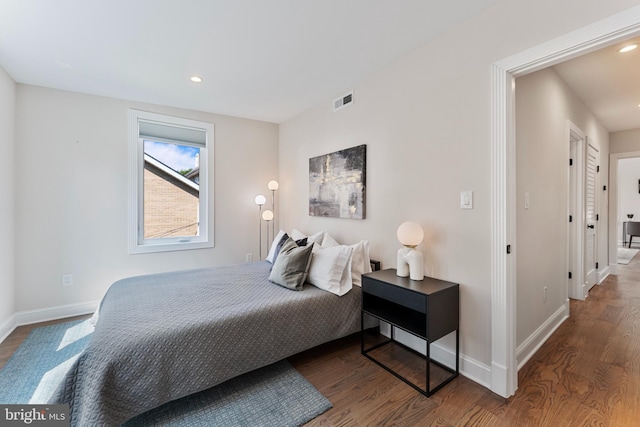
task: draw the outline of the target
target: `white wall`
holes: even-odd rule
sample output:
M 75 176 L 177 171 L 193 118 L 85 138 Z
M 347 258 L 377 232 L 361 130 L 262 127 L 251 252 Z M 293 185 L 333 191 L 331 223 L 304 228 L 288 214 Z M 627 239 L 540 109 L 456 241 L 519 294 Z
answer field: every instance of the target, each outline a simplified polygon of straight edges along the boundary
M 0 67 L 0 199 L 0 340 L 7 331 L 3 331 L 2 325 L 12 317 L 14 310 L 14 293 L 15 281 L 14 258 L 14 229 L 15 225 L 14 202 L 14 142 L 15 137 L 14 126 L 14 115 L 16 96 L 16 85 L 12 78 Z
M 548 320 L 564 306 L 568 296 L 567 281 L 567 264 L 568 197 L 569 145 L 567 126 L 568 119 L 583 131 L 589 140 L 600 148 L 600 170 L 597 188 L 600 220 L 598 230 L 598 262 L 602 269 L 608 265 L 608 230 L 608 196 L 602 189 L 607 184 L 608 170 L 609 133 L 551 67 L 516 79 L 516 86 L 517 228 L 517 346 L 521 346 L 529 338 Z M 529 193 L 530 200 L 529 209 L 524 208 L 525 193 Z M 543 297 L 543 287 L 548 287 L 546 303 Z
M 295 227 L 308 232 L 326 229 L 345 243 L 367 238 L 372 243 L 372 256 L 381 260 L 384 267 L 395 267 L 395 253 L 399 245 L 395 237 L 396 227 L 406 219 L 422 223 L 427 236 L 420 248 L 425 254 L 426 274 L 461 283 L 461 350 L 465 360 L 474 361 L 489 372 L 491 359 L 491 317 L 490 212 L 491 64 L 533 46 L 635 5 L 636 1 L 591 2 L 587 8 L 578 0 L 545 0 L 536 2 L 514 0 L 499 2 L 483 13 L 448 32 L 361 82 L 333 95 L 337 96 L 354 88 L 354 105 L 335 113 L 331 112 L 331 99 L 312 108 L 280 126 L 280 179 L 285 184 L 281 194 L 281 223 L 286 230 Z M 308 159 L 313 156 L 367 143 L 367 219 L 360 221 L 308 217 Z M 459 193 L 463 190 L 474 190 L 474 210 L 459 209 Z
M 246 253 L 252 252 L 257 258 L 258 245 L 255 194 L 266 191 L 266 183 L 278 174 L 277 158 L 278 128 L 275 124 L 68 92 L 19 84 L 17 88 L 16 131 L 16 260 L 16 311 L 55 307 L 100 299 L 112 282 L 126 276 L 180 269 L 244 262 Z M 127 198 L 128 184 L 127 110 L 131 108 L 215 123 L 215 185 L 215 248 L 210 249 L 150 254 L 129 255 L 127 243 Z M 74 285 L 62 288 L 61 277 L 65 273 L 73 274 Z
M 610 138 L 610 150 L 611 154 L 618 153 L 633 152 L 640 151 L 640 129 L 632 129 L 629 130 L 611 133 Z
M 618 245 L 622 242 L 622 223 L 627 220 L 625 209 L 629 208 L 625 206 L 619 206 L 620 200 L 633 200 L 636 198 L 631 194 L 630 181 L 631 177 L 625 178 L 620 178 L 620 167 L 622 163 L 639 156 L 640 150 L 640 129 L 629 129 L 629 130 L 611 133 L 609 137 L 610 151 L 610 173 L 611 190 L 610 197 L 611 215 L 609 219 L 609 264 L 613 270 L 617 270 L 617 261 L 616 257 Z M 634 216 L 634 221 L 638 219 Z
M 637 192 L 637 186 L 633 185 L 633 176 L 636 175 L 635 180 L 640 179 L 640 165 L 637 158 L 618 158 L 618 175 L 616 180 L 617 188 L 617 200 L 611 200 L 611 203 L 617 205 L 617 217 L 611 225 L 612 229 L 615 229 L 615 234 L 611 240 L 612 247 L 616 246 L 622 242 L 622 222 L 628 220 L 626 214 L 629 213 L 634 213 L 633 221 L 640 220 L 640 204 L 635 202 L 640 199 Z M 633 129 L 629 130 L 616 132 L 610 134 L 610 150 L 611 154 L 633 153 L 640 152 L 640 129 Z

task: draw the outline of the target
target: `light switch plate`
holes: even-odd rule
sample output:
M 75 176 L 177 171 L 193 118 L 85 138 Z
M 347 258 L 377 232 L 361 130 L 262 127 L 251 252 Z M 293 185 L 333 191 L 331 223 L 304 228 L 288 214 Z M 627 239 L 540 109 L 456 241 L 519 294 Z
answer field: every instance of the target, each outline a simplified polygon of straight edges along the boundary
M 63 274 L 62 277 L 62 284 L 65 288 L 67 286 L 71 286 L 73 283 L 73 278 L 72 274 Z
M 463 209 L 473 209 L 473 191 L 461 191 L 460 194 L 460 208 Z

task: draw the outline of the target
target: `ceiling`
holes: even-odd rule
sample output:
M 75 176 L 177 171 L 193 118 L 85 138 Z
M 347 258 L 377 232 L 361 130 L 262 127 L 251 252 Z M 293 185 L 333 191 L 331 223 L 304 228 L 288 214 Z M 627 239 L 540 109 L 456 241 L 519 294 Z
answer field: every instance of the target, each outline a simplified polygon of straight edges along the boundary
M 217 113 L 281 123 L 312 106 L 342 95 L 367 76 L 490 6 L 498 0 L 424 1 L 420 0 L 98 0 L 0 0 L 0 66 L 20 83 Z M 195 73 L 205 79 L 199 85 L 188 80 Z
M 615 132 L 632 129 L 640 128 L 640 46 L 635 50 L 625 53 L 617 52 L 621 47 L 632 42 L 640 43 L 640 38 L 635 38 L 623 43 L 619 43 L 556 65 L 553 67 L 572 90 L 585 104 L 590 111 L 596 116 L 609 132 Z

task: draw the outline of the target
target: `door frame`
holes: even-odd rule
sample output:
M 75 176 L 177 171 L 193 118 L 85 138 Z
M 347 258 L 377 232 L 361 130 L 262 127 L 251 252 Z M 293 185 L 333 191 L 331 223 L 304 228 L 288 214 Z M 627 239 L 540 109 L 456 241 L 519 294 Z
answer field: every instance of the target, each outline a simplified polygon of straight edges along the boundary
M 517 388 L 516 337 L 516 263 L 517 249 L 514 245 L 516 241 L 515 146 L 515 78 L 624 40 L 640 34 L 640 5 L 629 9 L 493 63 L 491 69 L 491 356 L 491 390 L 504 397 L 512 396 Z
M 584 206 L 585 184 L 585 158 L 586 136 L 582 130 L 569 120 L 567 120 L 567 137 L 570 147 L 575 143 L 575 156 L 573 160 L 573 166 L 569 166 L 570 181 L 568 203 L 569 210 L 568 215 L 572 216 L 573 221 L 569 223 L 567 236 L 569 249 L 568 253 L 569 261 L 567 267 L 567 271 L 572 273 L 572 278 L 568 279 L 568 298 L 584 300 L 585 296 L 584 286 L 584 242 L 585 217 Z

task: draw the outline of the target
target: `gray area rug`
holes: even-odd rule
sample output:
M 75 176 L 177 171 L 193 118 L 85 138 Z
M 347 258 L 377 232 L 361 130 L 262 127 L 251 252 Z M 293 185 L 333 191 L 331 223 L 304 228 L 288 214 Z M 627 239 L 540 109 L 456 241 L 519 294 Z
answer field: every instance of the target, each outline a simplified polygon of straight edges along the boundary
M 124 425 L 128 427 L 139 426 L 300 426 L 331 408 L 332 404 L 292 367 L 288 361 L 284 360 L 237 377 L 215 387 L 166 404 L 127 421 Z M 34 329 L 17 350 L 0 372 L 0 403 L 9 404 L 46 403 L 72 363 L 82 352 L 90 340 L 93 329 L 90 322 L 86 320 L 65 323 Z
M 617 263 L 626 265 L 630 263 L 631 259 L 640 251 L 639 249 L 628 248 L 624 248 L 618 247 L 617 250 Z

